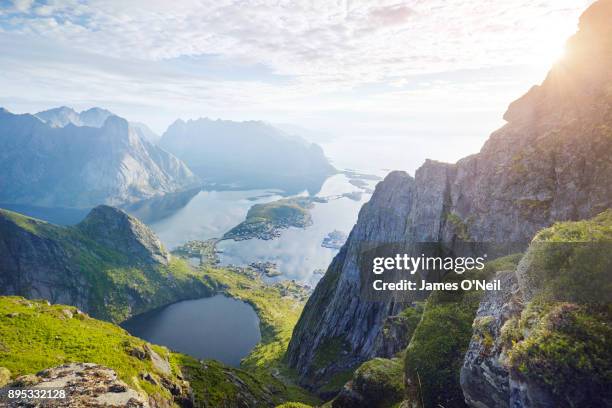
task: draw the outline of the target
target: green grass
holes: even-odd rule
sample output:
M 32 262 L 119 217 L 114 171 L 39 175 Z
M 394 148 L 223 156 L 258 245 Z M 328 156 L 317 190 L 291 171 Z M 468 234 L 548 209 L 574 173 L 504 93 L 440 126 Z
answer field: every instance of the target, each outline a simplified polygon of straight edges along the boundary
M 609 302 L 611 273 L 610 248 L 612 241 L 612 209 L 589 220 L 559 223 L 540 232 L 533 240 L 526 257 L 529 261 L 525 274 L 529 280 L 532 297 L 520 314 L 508 320 L 502 328 L 501 339 L 509 369 L 518 378 L 535 383 L 548 392 L 557 406 L 602 406 L 612 398 L 612 362 L 609 357 L 612 346 L 612 309 Z
M 304 303 L 284 294 L 284 287 L 290 283 L 271 285 L 266 284 L 261 279 L 244 275 L 230 270 L 213 268 L 205 268 L 202 273 L 208 278 L 218 284 L 222 292 L 232 297 L 246 302 L 253 306 L 260 319 L 260 325 L 262 340 L 242 362 L 241 366 L 246 370 L 256 375 L 264 381 L 273 377 L 281 379 L 285 385 L 284 394 L 288 400 L 315 404 L 320 401 L 295 384 L 296 377 L 294 372 L 286 366 L 283 360 L 294 327 L 303 309 Z
M 353 386 L 364 398 L 369 407 L 384 408 L 390 407 L 402 400 L 404 391 L 403 366 L 401 359 L 394 359 L 376 358 L 363 363 L 355 372 L 353 378 Z
M 103 365 L 114 369 L 122 380 L 138 391 L 172 402 L 172 396 L 166 388 L 141 379 L 141 374 L 147 372 L 175 383 L 181 383 L 180 374 L 189 381 L 195 395 L 197 407 L 238 406 L 249 406 L 254 402 L 265 405 L 279 404 L 285 401 L 301 401 L 315 403 L 319 401 L 295 386 L 286 384 L 264 370 L 240 369 L 231 368 L 212 360 L 201 362 L 183 354 L 170 352 L 166 347 L 150 345 L 159 355 L 167 357 L 173 372 L 169 375 L 157 372 L 148 358 L 142 360 L 132 354 L 133 349 L 143 349 L 146 342 L 130 335 L 123 329 L 111 323 L 98 320 L 77 312 L 75 307 L 60 305 L 48 305 L 46 301 L 34 301 L 16 297 L 0 297 L 0 366 L 9 370 L 12 378 L 71 362 L 88 362 Z
M 404 359 L 404 369 L 407 382 L 406 395 L 409 400 L 425 406 L 465 407 L 463 395 L 459 380 L 460 369 L 473 332 L 472 325 L 483 294 L 483 291 L 445 291 L 432 293 L 426 302 L 421 319 L 405 352 Z M 486 279 L 493 276 L 495 272 L 503 270 L 513 270 L 520 259 L 520 254 L 513 254 L 488 262 L 483 271 L 470 271 L 460 275 L 451 272 L 443 281 L 450 282 L 458 282 L 464 279 Z
M 120 378 L 135 389 L 150 395 L 157 394 L 171 400 L 170 392 L 161 386 L 156 386 L 139 378 L 139 374 L 145 372 L 156 373 L 150 359 L 141 360 L 131 355 L 130 351 L 145 344 L 142 340 L 131 336 L 121 328 L 112 324 L 91 318 L 83 314 L 78 314 L 75 307 L 60 305 L 48 305 L 46 301 L 32 301 L 17 297 L 0 297 L 0 366 L 7 368 L 13 378 L 25 374 L 35 373 L 43 369 L 71 362 L 90 362 L 100 364 L 114 369 Z M 169 352 L 165 347 L 151 346 L 161 356 L 168 356 Z M 173 373 L 168 377 L 173 381 L 177 380 L 176 374 L 180 372 L 178 366 L 172 364 Z

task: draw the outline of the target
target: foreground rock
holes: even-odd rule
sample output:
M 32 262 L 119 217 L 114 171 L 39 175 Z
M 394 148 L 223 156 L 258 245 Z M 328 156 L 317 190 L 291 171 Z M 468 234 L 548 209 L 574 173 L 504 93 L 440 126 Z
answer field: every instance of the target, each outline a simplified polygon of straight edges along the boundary
M 515 271 L 504 272 L 496 277 L 501 278 L 503 291 L 487 293 L 481 303 L 473 324 L 474 332 L 461 371 L 461 384 L 467 405 L 476 408 L 495 406 L 516 408 L 597 406 L 612 407 L 612 392 L 610 388 L 612 362 L 608 351 L 612 348 L 612 317 L 609 310 L 611 299 L 612 261 L 609 256 L 612 246 L 612 209 L 591 220 L 574 223 L 559 224 L 538 234 Z
M 51 399 L 33 400 L 9 401 L 7 407 L 35 407 L 44 403 L 44 407 L 63 407 L 122 408 L 126 407 L 133 408 L 150 408 L 148 398 L 140 394 L 135 390 L 129 387 L 122 381 L 118 379 L 115 371 L 111 369 L 95 364 L 87 363 L 74 363 L 43 370 L 36 375 L 24 376 L 17 379 L 8 387 L 25 387 L 36 390 L 50 388 L 65 390 L 65 398 L 55 400 Z

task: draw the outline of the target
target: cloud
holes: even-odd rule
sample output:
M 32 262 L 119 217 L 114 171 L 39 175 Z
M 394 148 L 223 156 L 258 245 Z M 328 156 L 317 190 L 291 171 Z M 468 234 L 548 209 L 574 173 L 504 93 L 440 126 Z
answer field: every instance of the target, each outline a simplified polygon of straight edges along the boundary
M 484 83 L 478 76 L 458 79 L 453 86 L 423 79 L 428 75 L 463 71 L 480 72 L 500 67 L 516 70 L 512 87 L 521 72 L 512 67 L 534 64 L 556 40 L 560 44 L 575 28 L 578 16 L 591 0 L 557 0 L 553 2 L 534 2 L 523 0 L 408 0 L 353 1 L 343 0 L 261 0 L 254 2 L 239 0 L 49 0 L 44 2 L 16 2 L 5 8 L 0 1 L 0 86 L 3 90 L 2 104 L 14 100 L 33 101 L 38 104 L 58 102 L 113 104 L 120 110 L 130 106 L 175 116 L 217 113 L 221 115 L 309 115 L 315 111 L 356 111 L 392 109 L 420 110 L 424 102 L 443 97 L 444 92 L 471 92 L 486 99 L 486 92 L 471 90 L 470 86 Z M 531 83 L 539 79 L 533 73 L 524 81 Z

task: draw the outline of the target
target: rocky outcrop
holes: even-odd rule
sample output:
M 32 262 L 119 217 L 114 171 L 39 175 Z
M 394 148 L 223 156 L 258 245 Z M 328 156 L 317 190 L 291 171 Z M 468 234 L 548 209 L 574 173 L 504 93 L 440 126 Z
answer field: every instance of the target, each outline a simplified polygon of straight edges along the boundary
M 96 317 L 120 322 L 132 315 L 179 300 L 210 295 L 215 290 L 210 284 L 189 273 L 189 269 L 182 261 L 171 257 L 151 230 L 139 221 L 120 210 L 106 206 L 100 206 L 93 209 L 85 220 L 73 227 L 61 227 L 5 210 L 0 210 L 0 294 L 47 299 L 52 302 L 74 305 Z
M 507 368 L 502 364 L 500 356 L 502 352 L 500 343 L 493 340 L 500 337 L 503 324 L 511 317 L 516 315 L 523 307 L 517 294 L 518 286 L 514 271 L 497 272 L 495 279 L 500 279 L 502 291 L 488 291 L 482 300 L 473 324 L 474 330 L 474 336 L 468 348 L 460 376 L 461 385 L 466 402 L 470 407 L 479 408 L 497 407 L 501 408 L 509 407 L 510 398 L 509 375 Z
M 134 408 L 150 408 L 148 398 L 118 379 L 116 372 L 109 368 L 90 363 L 73 363 L 47 369 L 40 372 L 36 375 L 27 375 L 18 378 L 7 387 L 24 387 L 35 390 L 42 390 L 50 388 L 65 392 L 65 398 L 39 400 L 46 407 L 64 407 L 123 408 L 127 407 Z M 40 406 L 33 400 L 9 400 L 7 407 Z
M 344 385 L 341 391 L 334 399 L 331 404 L 333 408 L 388 408 L 393 406 L 401 400 L 403 395 L 402 364 L 398 359 L 390 359 L 376 358 L 362 364 L 355 372 L 351 381 Z
M 39 117 L 27 114 L 16 115 L 0 108 L 0 202 L 51 207 L 89 208 L 102 203 L 115 205 L 128 203 L 172 192 L 184 190 L 198 184 L 198 180 L 182 161 L 141 137 L 127 121 L 100 109 L 83 112 L 75 120 L 69 112 L 60 117 L 56 115 L 44 122 Z M 82 126 L 83 121 L 101 126 Z
M 502 407 L 525 408 L 539 407 L 612 406 L 612 392 L 609 388 L 609 370 L 611 364 L 608 351 L 612 344 L 611 316 L 607 309 L 610 301 L 609 284 L 612 275 L 612 261 L 608 258 L 612 245 L 612 211 L 608 211 L 588 221 L 559 224 L 538 234 L 515 271 L 500 272 L 496 277 L 502 281 L 502 291 L 488 291 L 481 302 L 473 326 L 474 332 L 461 369 L 460 380 L 466 404 L 473 408 Z M 543 283 L 534 289 L 526 284 L 535 278 Z M 579 275 L 588 271 L 588 278 L 582 280 Z M 527 287 L 531 289 L 527 293 L 521 289 Z M 599 292 L 591 288 L 604 288 Z
M 116 208 L 104 205 L 100 205 L 94 208 L 82 222 L 78 224 L 76 228 L 101 245 L 119 252 L 129 254 L 132 259 L 137 259 L 146 263 L 158 263 L 167 265 L 170 259 L 170 255 L 163 246 L 160 240 L 150 229 L 137 219 Z
M 612 17 L 610 1 L 599 1 L 586 11 L 580 20 L 580 30 L 568 43 L 568 56 L 552 69 L 544 82 L 510 105 L 505 117 L 507 124 L 492 134 L 479 153 L 465 158 L 452 165 L 429 160 L 411 177 L 404 173 L 393 172 L 377 186 L 370 202 L 364 206 L 346 244 L 334 260 L 312 295 L 294 332 L 288 351 L 288 362 L 300 372 L 303 384 L 315 387 L 334 373 L 381 354 L 379 337 L 386 318 L 399 312 L 405 306 L 392 299 L 375 302 L 363 300 L 360 296 L 359 263 L 363 246 L 372 243 L 409 245 L 421 242 L 441 242 L 451 245 L 463 241 L 527 244 L 537 231 L 559 220 L 572 220 L 588 218 L 612 206 L 612 132 L 612 28 L 608 23 Z M 330 339 L 343 346 L 342 355 L 324 364 L 313 364 Z
M 325 156 L 322 148 L 318 145 L 288 134 L 266 123 L 255 121 L 239 122 L 202 118 L 188 121 L 178 120 L 170 126 L 162 136 L 159 145 L 186 162 L 195 173 L 207 181 L 218 183 L 229 183 L 251 188 L 277 188 L 296 193 L 306 189 L 313 194 L 319 191 L 324 180 L 336 172 Z

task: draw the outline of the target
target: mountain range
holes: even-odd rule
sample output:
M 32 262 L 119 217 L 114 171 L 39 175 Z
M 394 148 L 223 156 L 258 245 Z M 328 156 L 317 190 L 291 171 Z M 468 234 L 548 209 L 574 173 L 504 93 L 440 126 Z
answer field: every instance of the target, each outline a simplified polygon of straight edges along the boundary
M 48 207 L 90 208 L 101 203 L 119 205 L 190 188 L 199 185 L 198 179 L 182 161 L 141 137 L 138 131 L 125 120 L 102 109 L 94 108 L 78 114 L 69 108 L 59 108 L 32 115 L 27 114 L 15 115 L 4 109 L 0 109 L 0 202 Z
M 300 192 L 306 189 L 313 193 L 318 192 L 324 180 L 336 172 L 325 156 L 321 147 L 302 138 L 282 131 L 275 127 L 259 121 L 240 122 L 202 118 L 197 120 L 178 120 L 172 124 L 162 136 L 158 145 L 185 161 L 193 171 L 203 179 L 223 183 L 236 184 L 245 188 L 277 188 L 290 192 Z

